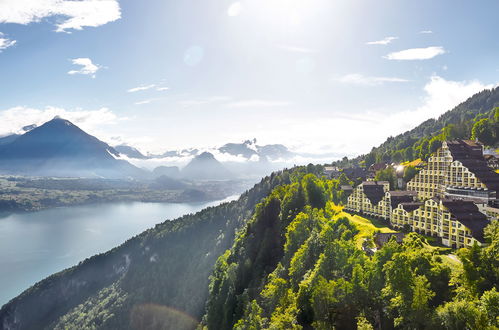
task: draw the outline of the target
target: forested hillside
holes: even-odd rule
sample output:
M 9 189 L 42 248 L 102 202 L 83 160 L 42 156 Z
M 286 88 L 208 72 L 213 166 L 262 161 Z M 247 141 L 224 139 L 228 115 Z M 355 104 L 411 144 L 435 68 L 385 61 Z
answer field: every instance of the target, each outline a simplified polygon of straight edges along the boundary
M 363 164 L 367 166 L 381 161 L 391 162 L 410 161 L 417 158 L 426 159 L 429 155 L 440 147 L 442 141 L 450 139 L 472 139 L 477 138 L 486 145 L 495 146 L 499 143 L 499 110 L 495 107 L 499 107 L 499 87 L 489 90 L 485 90 L 476 94 L 450 111 L 446 112 L 437 119 L 429 119 L 413 129 L 397 136 L 388 138 L 385 142 L 378 147 L 374 147 L 369 154 L 353 159 L 349 164 L 353 165 Z
M 345 213 L 334 202 L 334 181 L 318 179 L 313 174 L 293 178 L 293 183 L 276 188 L 257 208 L 252 219 L 238 235 L 232 248 L 218 259 L 210 284 L 210 295 L 202 327 L 209 329 L 404 329 L 497 329 L 499 318 L 499 259 L 499 226 L 497 222 L 487 228 L 486 234 L 491 244 L 485 248 L 462 249 L 458 253 L 459 261 L 447 256 L 448 250 L 429 246 L 423 237 L 414 233 L 408 234 L 401 246 L 392 239 L 372 256 L 366 255 L 359 246 L 363 238 L 371 239 L 374 230 L 389 230 L 380 225 L 376 227 L 365 219 Z
M 201 319 L 208 293 L 209 276 L 218 257 L 232 245 L 235 233 L 250 218 L 256 204 L 278 186 L 290 183 L 295 171 L 321 172 L 321 167 L 308 166 L 308 169 L 299 168 L 274 174 L 264 179 L 252 189 L 241 196 L 239 200 L 204 210 L 194 215 L 188 215 L 173 221 L 167 221 L 129 240 L 122 245 L 104 254 L 93 257 L 82 262 L 77 266 L 52 276 L 40 282 L 4 306 L 0 311 L 0 325 L 5 329 L 24 329 L 63 328 L 81 329 L 94 328 L 111 329 L 148 328 L 142 322 L 157 313 L 169 319 L 170 329 L 177 329 L 183 323 L 191 325 Z

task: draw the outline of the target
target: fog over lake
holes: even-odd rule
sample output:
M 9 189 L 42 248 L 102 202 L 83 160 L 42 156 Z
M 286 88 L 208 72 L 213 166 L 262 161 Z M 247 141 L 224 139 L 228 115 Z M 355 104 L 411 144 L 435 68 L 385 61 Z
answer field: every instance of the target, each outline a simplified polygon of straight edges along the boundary
M 52 274 L 72 266 L 83 260 L 96 254 L 104 252 L 119 245 L 128 239 L 159 223 L 169 219 L 174 219 L 185 214 L 197 212 L 209 206 L 217 205 L 225 201 L 233 200 L 237 196 L 231 196 L 224 200 L 206 203 L 143 203 L 139 202 L 103 204 L 51 209 L 32 213 L 0 215 L 0 306 L 4 304 L 40 280 Z

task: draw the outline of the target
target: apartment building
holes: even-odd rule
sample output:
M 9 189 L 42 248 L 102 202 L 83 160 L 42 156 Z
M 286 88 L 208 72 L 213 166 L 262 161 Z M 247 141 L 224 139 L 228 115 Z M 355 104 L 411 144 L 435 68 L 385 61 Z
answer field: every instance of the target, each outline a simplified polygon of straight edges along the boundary
M 416 191 L 420 200 L 426 200 L 433 197 L 446 198 L 461 198 L 485 204 L 496 199 L 496 191 L 499 190 L 499 174 L 494 172 L 488 165 L 483 154 L 483 146 L 477 142 L 466 140 L 444 141 L 442 147 L 429 157 L 426 168 L 422 169 L 411 181 L 407 183 L 407 190 Z
M 398 204 L 405 202 L 413 202 L 417 196 L 417 192 L 407 191 L 390 191 L 389 183 L 385 181 L 364 181 L 353 190 L 347 201 L 346 209 L 351 211 L 365 214 L 369 216 L 378 217 L 389 220 L 393 209 L 397 207 Z
M 440 199 L 435 197 L 424 202 L 408 203 L 401 203 L 393 211 L 390 221 L 392 226 L 397 229 L 402 229 L 407 228 L 412 231 L 431 236 L 439 237 L 444 245 L 455 248 L 469 247 L 476 243 L 480 245 L 484 243 L 483 231 L 489 222 L 484 214 L 480 212 L 476 204 L 471 201 Z

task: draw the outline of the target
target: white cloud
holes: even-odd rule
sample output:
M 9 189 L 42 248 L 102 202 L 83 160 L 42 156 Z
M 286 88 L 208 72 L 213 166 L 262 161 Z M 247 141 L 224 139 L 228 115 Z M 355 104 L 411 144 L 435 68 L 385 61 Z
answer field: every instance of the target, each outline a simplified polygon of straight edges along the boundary
M 83 129 L 91 131 L 103 125 L 115 124 L 118 120 L 122 120 L 125 118 L 119 118 L 111 111 L 107 108 L 103 108 L 96 110 L 84 110 L 78 109 L 69 111 L 65 109 L 51 106 L 40 109 L 20 106 L 0 111 L 0 136 L 5 135 L 20 133 L 22 132 L 22 127 L 33 124 L 40 125 L 52 119 L 56 116 L 69 120 Z
M 280 49 L 292 52 L 301 53 L 305 53 L 309 54 L 313 53 L 317 53 L 317 50 L 309 48 L 295 46 L 279 44 L 279 45 L 276 46 Z
M 241 2 L 234 2 L 229 6 L 227 11 L 227 15 L 231 17 L 239 16 L 241 13 L 243 9 L 243 4 L 242 6 Z
M 170 89 L 171 88 L 167 87 L 159 86 L 155 84 L 151 84 L 149 85 L 143 85 L 129 89 L 128 88 L 127 92 L 131 93 L 148 90 L 154 89 L 157 91 L 166 91 Z
M 148 99 L 136 102 L 135 101 L 135 105 L 142 105 L 149 104 L 157 100 L 158 99 L 153 98 L 155 99 Z
M 280 120 L 279 125 L 252 132 L 245 132 L 249 136 L 256 136 L 267 143 L 282 143 L 296 151 L 312 153 L 322 153 L 334 151 L 334 153 L 350 157 L 369 152 L 373 146 L 379 145 L 389 137 L 397 135 L 413 128 L 430 118 L 437 118 L 442 114 L 458 105 L 474 94 L 484 89 L 494 87 L 475 80 L 471 81 L 457 81 L 447 80 L 438 76 L 432 76 L 421 91 L 422 96 L 421 101 L 412 107 L 389 112 L 382 108 L 365 110 L 361 112 L 354 112 L 350 115 L 344 111 L 331 111 L 330 115 L 317 117 L 303 116 L 284 117 Z M 338 157 L 330 155 L 329 162 Z M 289 132 L 299 132 L 290 136 Z M 348 136 L 348 141 L 344 139 Z
M 430 59 L 442 54 L 446 53 L 445 48 L 438 46 L 431 47 L 421 48 L 416 48 L 404 50 L 390 53 L 384 57 L 390 60 L 425 60 Z
M 132 93 L 140 91 L 148 90 L 153 88 L 157 86 L 154 84 L 149 84 L 151 85 L 146 85 L 140 86 L 133 88 L 130 89 L 126 92 Z
M 71 60 L 74 65 L 78 65 L 82 67 L 78 70 L 72 70 L 68 72 L 68 74 L 73 75 L 75 74 L 90 75 L 94 78 L 95 78 L 95 73 L 102 67 L 93 63 L 92 63 L 91 59 L 87 58 L 77 58 Z
M 6 38 L 4 34 L 0 32 L 0 52 L 5 49 L 15 45 L 17 41 Z
M 393 41 L 397 39 L 398 39 L 398 37 L 394 37 L 388 36 L 390 37 L 386 37 L 383 39 L 375 41 L 366 42 L 367 45 L 387 45 L 391 43 Z
M 244 100 L 233 102 L 226 105 L 229 107 L 243 108 L 252 107 L 254 108 L 259 107 L 280 107 L 287 106 L 291 105 L 291 103 L 286 101 L 264 100 L 260 99 L 255 99 L 251 100 Z
M 67 32 L 70 30 L 81 30 L 85 27 L 97 27 L 117 20 L 121 18 L 121 12 L 118 0 L 83 0 L 79 1 L 71 0 L 0 0 L 0 23 L 15 23 L 25 25 L 34 22 L 39 22 L 45 18 L 54 17 L 56 20 L 56 32 Z
M 413 128 L 426 120 L 432 118 L 436 119 L 441 115 L 464 101 L 481 90 L 493 88 L 493 85 L 486 85 L 477 80 L 469 81 L 455 81 L 447 80 L 439 76 L 434 75 L 424 87 L 425 94 L 422 105 L 415 109 L 403 111 L 392 115 L 388 118 L 387 126 L 392 125 L 397 128 L 398 134 L 405 130 Z
M 430 30 L 424 30 L 419 32 L 421 34 L 431 34 L 434 32 Z
M 361 74 L 353 73 L 355 74 L 348 74 L 337 79 L 336 80 L 343 83 L 350 84 L 359 85 L 372 86 L 381 85 L 385 83 L 395 83 L 406 82 L 410 81 L 402 78 L 392 77 L 365 76 Z

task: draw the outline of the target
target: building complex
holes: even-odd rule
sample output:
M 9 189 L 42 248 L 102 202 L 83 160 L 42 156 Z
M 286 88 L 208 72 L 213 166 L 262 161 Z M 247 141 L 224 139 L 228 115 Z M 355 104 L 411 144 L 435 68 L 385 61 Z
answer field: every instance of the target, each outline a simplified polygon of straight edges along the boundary
M 482 145 L 472 141 L 458 140 L 443 142 L 442 147 L 429 157 L 427 164 L 407 185 L 407 190 L 391 191 L 388 182 L 366 181 L 357 186 L 349 197 L 346 207 L 347 210 L 385 219 L 395 228 L 409 230 L 440 238 L 443 244 L 450 247 L 459 248 L 484 243 L 483 231 L 486 225 L 491 221 L 497 220 L 499 213 L 496 193 L 499 189 L 499 174 L 489 167 L 483 153 Z

